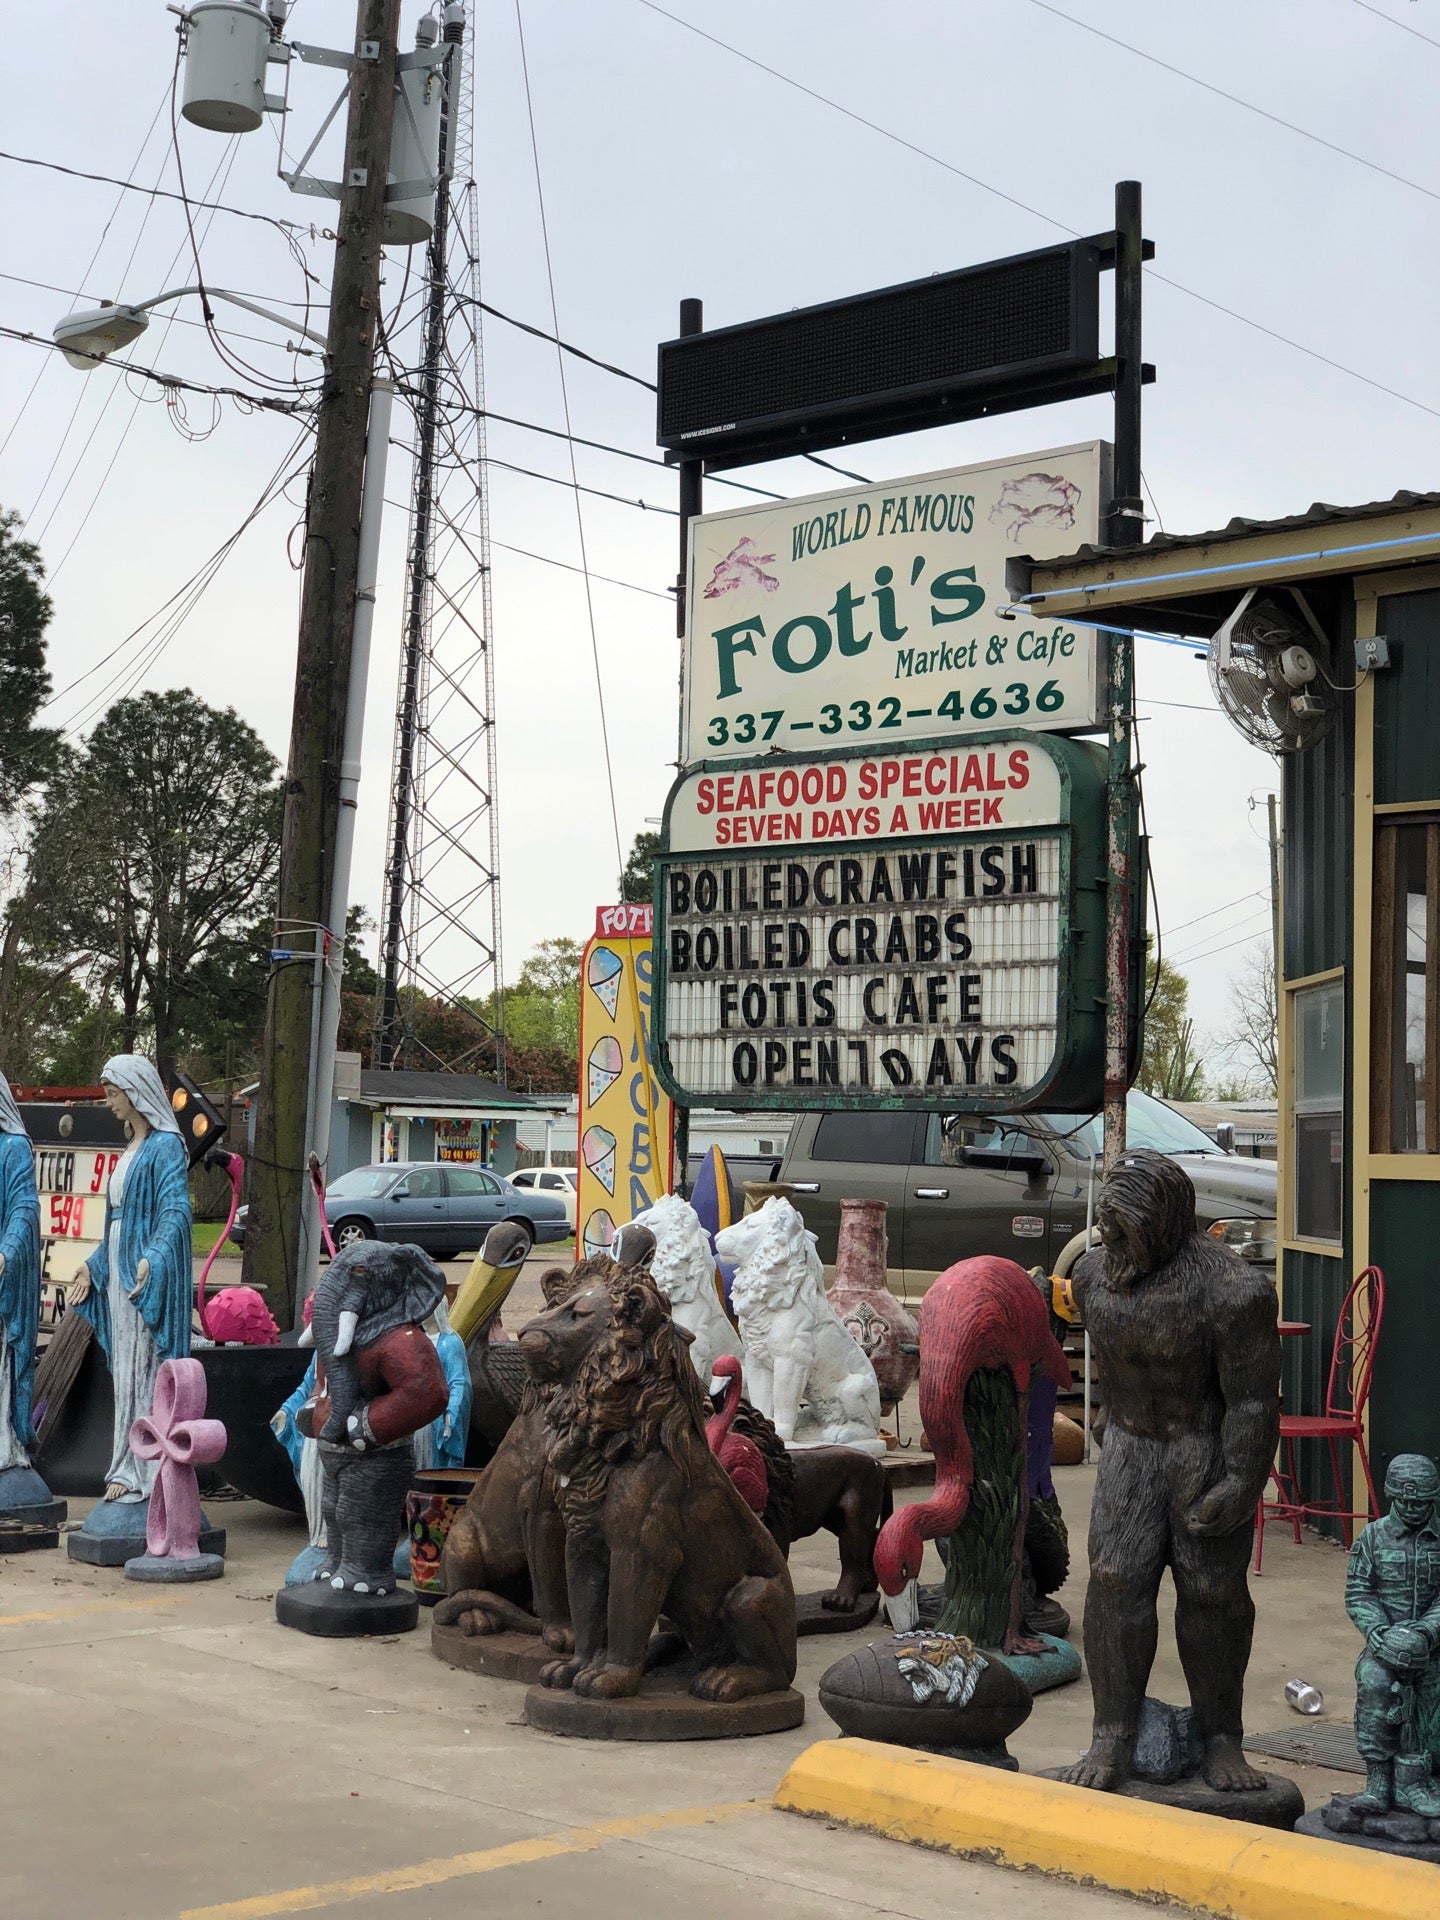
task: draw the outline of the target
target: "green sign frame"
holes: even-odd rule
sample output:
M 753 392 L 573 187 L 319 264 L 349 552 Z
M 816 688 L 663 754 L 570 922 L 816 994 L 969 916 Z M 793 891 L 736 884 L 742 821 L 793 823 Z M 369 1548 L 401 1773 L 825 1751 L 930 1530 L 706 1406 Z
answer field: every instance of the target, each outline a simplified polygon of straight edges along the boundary
M 672 818 L 678 796 L 700 776 L 750 775 L 885 757 L 873 744 L 848 746 L 825 754 L 777 754 L 764 759 L 718 759 L 695 763 L 684 770 L 667 795 L 654 871 L 655 965 L 652 1005 L 652 1064 L 661 1085 L 678 1106 L 757 1112 L 915 1110 L 1000 1113 L 1035 1109 L 1093 1114 L 1103 1104 L 1105 985 L 1105 902 L 1108 882 L 1106 752 L 1103 742 L 1009 729 L 984 734 L 898 743 L 894 751 L 905 756 L 969 753 L 1016 741 L 1053 764 L 1059 783 L 1059 816 L 1054 824 L 906 834 L 885 842 L 886 849 L 905 854 L 940 847 L 979 848 L 999 835 L 1059 839 L 1056 1041 L 1048 1069 L 1039 1083 L 1010 1092 L 1004 1085 L 923 1084 L 852 1086 L 737 1086 L 724 1090 L 687 1088 L 674 1070 L 666 1016 L 671 973 L 670 873 L 705 857 L 704 850 L 672 847 Z M 1133 784 L 1127 799 L 1132 815 L 1132 950 L 1130 1013 L 1132 1063 L 1138 1061 L 1144 945 L 1145 861 Z M 811 854 L 822 842 L 809 840 L 717 849 L 716 864 L 739 857 L 752 861 Z M 876 840 L 824 838 L 824 850 L 837 855 L 874 853 Z

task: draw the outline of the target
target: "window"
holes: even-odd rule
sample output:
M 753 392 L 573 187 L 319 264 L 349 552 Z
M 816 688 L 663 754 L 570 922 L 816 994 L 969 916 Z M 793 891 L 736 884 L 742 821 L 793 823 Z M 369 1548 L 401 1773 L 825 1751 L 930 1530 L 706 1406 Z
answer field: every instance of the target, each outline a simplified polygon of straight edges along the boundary
M 1185 1117 L 1153 1097 L 1132 1089 L 1127 1096 L 1126 1112 L 1127 1147 L 1153 1149 L 1169 1155 L 1218 1155 L 1221 1151 L 1214 1141 Z M 1103 1153 L 1103 1127 L 1099 1116 L 1083 1121 L 1073 1114 L 1043 1113 L 1037 1117 L 1063 1141 L 1071 1157 L 1083 1161 Z
M 1344 1054 L 1344 982 L 1338 979 L 1292 991 L 1294 1050 L 1294 1234 L 1301 1239 L 1339 1243 L 1343 1236 L 1344 1142 L 1343 1138 Z
M 440 1199 L 443 1194 L 442 1176 L 438 1168 L 417 1168 L 396 1188 L 392 1198 L 397 1199 Z
M 462 1196 L 484 1195 L 494 1197 L 499 1191 L 496 1181 L 486 1173 L 473 1168 L 452 1167 L 448 1170 L 451 1195 Z
M 908 1165 L 911 1161 L 915 1130 L 915 1115 L 910 1112 L 885 1112 L 855 1113 L 829 1112 L 821 1117 L 816 1132 L 812 1157 L 817 1161 L 850 1162 L 877 1165 Z
M 966 1152 L 976 1152 L 995 1156 L 996 1167 L 1002 1169 L 1005 1160 L 1013 1151 L 1023 1154 L 1036 1152 L 1036 1144 L 1031 1136 L 1013 1125 L 979 1116 L 928 1114 L 924 1156 L 926 1164 L 950 1167 L 964 1166 Z
M 1440 816 L 1388 821 L 1377 830 L 1375 854 L 1372 1064 L 1372 1148 L 1378 1153 L 1440 1153 L 1440 925 Z

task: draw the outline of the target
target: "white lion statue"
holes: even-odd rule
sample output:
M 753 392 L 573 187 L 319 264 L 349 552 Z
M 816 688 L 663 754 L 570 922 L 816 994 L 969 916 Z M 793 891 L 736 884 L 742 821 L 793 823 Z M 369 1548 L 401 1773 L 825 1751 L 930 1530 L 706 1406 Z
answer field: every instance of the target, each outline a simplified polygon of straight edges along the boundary
M 742 1357 L 741 1342 L 721 1306 L 715 1285 L 716 1267 L 709 1237 L 694 1207 L 678 1195 L 663 1195 L 653 1206 L 637 1215 L 632 1224 L 649 1228 L 656 1242 L 649 1270 L 651 1278 L 670 1300 L 674 1322 L 692 1335 L 690 1355 L 700 1379 L 709 1388 L 716 1360 L 722 1353 Z
M 886 1451 L 878 1432 L 881 1415 L 879 1388 L 873 1366 L 827 1301 L 815 1235 L 805 1229 L 801 1215 L 785 1198 L 773 1195 L 758 1209 L 715 1236 L 720 1257 L 737 1265 L 731 1296 L 744 1344 L 748 1395 L 790 1447 L 849 1445 L 879 1457 Z

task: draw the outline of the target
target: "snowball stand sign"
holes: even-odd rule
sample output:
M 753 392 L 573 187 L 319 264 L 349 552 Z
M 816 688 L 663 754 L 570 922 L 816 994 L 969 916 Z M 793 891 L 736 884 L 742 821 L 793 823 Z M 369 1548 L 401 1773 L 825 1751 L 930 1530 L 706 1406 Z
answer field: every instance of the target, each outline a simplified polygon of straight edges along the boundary
M 1005 561 L 1016 553 L 1049 558 L 1097 539 L 1102 498 L 1108 489 L 1108 447 L 1098 442 L 843 491 L 698 517 L 691 524 L 680 760 L 684 767 L 710 757 L 751 757 L 868 740 L 887 751 L 909 740 L 959 737 L 1008 726 L 1073 733 L 1102 725 L 1103 648 L 1095 631 L 1052 621 L 1003 620 Z
M 954 1112 L 1034 1107 L 1094 1111 L 1103 1072 L 1105 757 L 1101 744 L 1014 730 L 884 748 L 849 744 L 827 755 L 706 762 L 681 774 L 668 799 L 656 876 L 656 1062 L 659 1079 L 679 1103 L 741 1108 L 944 1106 Z

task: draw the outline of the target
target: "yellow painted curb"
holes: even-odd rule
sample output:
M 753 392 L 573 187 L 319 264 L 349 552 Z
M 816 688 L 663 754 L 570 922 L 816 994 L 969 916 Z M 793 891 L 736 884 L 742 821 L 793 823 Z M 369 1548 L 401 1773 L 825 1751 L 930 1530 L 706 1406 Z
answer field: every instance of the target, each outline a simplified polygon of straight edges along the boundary
M 1058 1874 L 1126 1893 L 1163 1898 L 1241 1920 L 1435 1920 L 1440 1911 L 1440 1869 L 1426 1863 L 1239 1822 L 1177 1810 L 864 1740 L 847 1738 L 816 1743 L 794 1762 L 773 1796 L 776 1808 L 828 1818 L 891 1838 L 984 1857 L 1010 1866 Z

